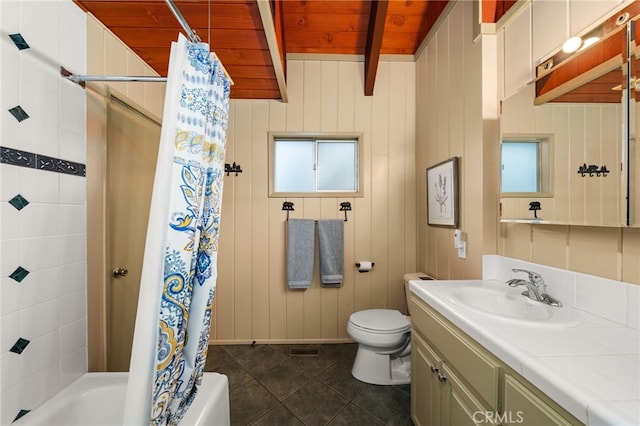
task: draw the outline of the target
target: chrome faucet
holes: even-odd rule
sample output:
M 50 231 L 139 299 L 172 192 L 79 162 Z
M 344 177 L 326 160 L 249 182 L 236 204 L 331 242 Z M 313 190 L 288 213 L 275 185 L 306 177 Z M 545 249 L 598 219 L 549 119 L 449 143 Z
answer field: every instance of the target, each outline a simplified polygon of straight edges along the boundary
M 528 289 L 522 293 L 522 294 L 533 300 L 551 305 L 551 306 L 562 307 L 561 303 L 547 294 L 547 287 L 541 275 L 535 272 L 527 270 L 515 268 L 511 270 L 516 273 L 521 272 L 528 273 L 529 281 L 522 279 L 514 278 L 507 281 L 507 284 L 511 287 L 525 286 Z

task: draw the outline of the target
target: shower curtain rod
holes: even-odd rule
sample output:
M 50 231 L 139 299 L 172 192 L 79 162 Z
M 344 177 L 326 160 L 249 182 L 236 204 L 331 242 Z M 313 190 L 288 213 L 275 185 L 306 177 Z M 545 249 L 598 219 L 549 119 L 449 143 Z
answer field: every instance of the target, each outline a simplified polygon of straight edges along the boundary
M 75 74 L 69 71 L 64 67 L 60 67 L 60 72 L 61 76 L 66 78 L 71 81 L 82 86 L 84 86 L 86 82 L 94 81 L 127 82 L 125 81 L 134 82 L 138 81 L 143 82 L 166 82 L 168 77 L 146 76 L 121 76 L 113 75 L 109 76 L 105 75 L 81 75 Z
M 144 76 L 120 76 L 116 75 L 110 76 L 105 75 L 101 76 L 97 75 L 82 75 L 74 74 L 60 66 L 60 74 L 71 81 L 84 87 L 85 83 L 89 81 L 131 82 L 166 82 L 168 77 Z M 194 43 L 201 43 L 200 37 L 192 30 L 179 10 L 172 0 L 166 0 L 164 1 L 186 33 L 189 40 Z M 229 80 L 231 85 L 235 84 L 220 60 L 220 64 L 225 75 Z M 216 54 L 213 52 L 211 53 L 219 60 Z
M 179 10 L 172 0 L 165 0 L 165 2 L 186 33 L 191 42 L 196 43 L 202 42 L 201 41 L 200 37 L 192 30 Z

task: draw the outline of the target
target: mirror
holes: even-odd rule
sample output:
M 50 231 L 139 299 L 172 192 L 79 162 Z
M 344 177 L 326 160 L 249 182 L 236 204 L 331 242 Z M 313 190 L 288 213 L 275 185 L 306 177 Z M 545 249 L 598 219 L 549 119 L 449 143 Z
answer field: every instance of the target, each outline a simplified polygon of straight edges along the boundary
M 523 221 L 559 224 L 618 227 L 627 225 L 627 212 L 640 212 L 640 175 L 637 171 L 640 153 L 635 142 L 635 130 L 640 123 L 640 105 L 636 106 L 635 100 L 629 108 L 633 111 L 634 123 L 627 124 L 626 84 L 623 82 L 626 44 L 626 18 L 620 25 L 619 18 L 624 10 L 612 16 L 583 36 L 583 41 L 597 35 L 601 40 L 573 54 L 559 52 L 538 66 L 536 84 L 531 84 L 502 102 L 501 133 L 504 141 L 519 135 L 535 136 L 552 134 L 553 142 L 550 151 L 548 164 L 540 161 L 539 170 L 549 169 L 550 188 L 548 193 L 522 194 L 501 194 L 501 222 Z M 627 128 L 631 134 L 629 152 L 629 168 L 621 171 L 621 165 L 626 157 Z M 632 215 L 630 223 L 640 227 L 640 217 Z M 626 189 L 630 191 L 631 209 L 626 208 Z M 630 185 L 626 185 L 626 170 L 630 172 Z M 640 50 L 634 49 L 634 58 L 640 58 Z
M 623 194 L 626 198 L 628 206 L 628 212 L 625 218 L 626 226 L 636 227 L 640 227 L 640 149 L 638 139 L 638 131 L 640 123 L 640 47 L 638 29 L 638 17 L 630 22 L 629 39 L 629 50 L 630 54 L 628 87 L 633 88 L 629 93 L 629 115 L 630 119 L 629 128 L 629 135 L 627 148 L 628 156 L 623 156 L 623 164 L 628 172 L 625 181 L 629 183 L 623 186 Z

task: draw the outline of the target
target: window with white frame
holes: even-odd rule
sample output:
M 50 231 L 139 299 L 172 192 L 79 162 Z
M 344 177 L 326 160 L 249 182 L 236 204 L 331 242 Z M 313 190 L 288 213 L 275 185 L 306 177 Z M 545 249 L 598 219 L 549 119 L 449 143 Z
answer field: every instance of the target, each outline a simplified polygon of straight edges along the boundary
M 345 195 L 354 196 L 359 196 L 361 189 L 361 182 L 359 162 L 361 146 L 361 134 L 315 134 L 293 133 L 271 133 L 270 138 L 270 196 L 312 196 L 316 197 Z

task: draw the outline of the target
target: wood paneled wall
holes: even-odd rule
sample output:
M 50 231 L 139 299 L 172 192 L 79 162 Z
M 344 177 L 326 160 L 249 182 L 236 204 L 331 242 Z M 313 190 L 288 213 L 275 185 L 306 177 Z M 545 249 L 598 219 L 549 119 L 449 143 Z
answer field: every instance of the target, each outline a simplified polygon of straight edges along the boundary
M 363 62 L 319 60 L 290 60 L 287 65 L 289 102 L 231 100 L 226 162 L 241 164 L 243 171 L 242 175 L 225 177 L 214 321 L 211 342 L 292 342 L 339 341 L 348 339 L 346 324 L 350 313 L 367 308 L 391 308 L 405 310 L 403 273 L 416 271 L 415 101 L 415 62 L 380 62 L 374 95 L 366 98 L 363 93 Z M 364 196 L 360 198 L 268 198 L 268 131 L 359 132 L 364 133 L 364 157 L 361 161 L 361 171 L 364 175 Z M 304 290 L 288 290 L 286 284 L 285 245 L 285 212 L 281 210 L 284 201 L 294 201 L 295 211 L 290 213 L 291 218 L 343 218 L 338 205 L 343 201 L 351 201 L 352 209 L 345 224 L 345 278 L 343 288 L 321 288 L 318 279 L 318 261 L 316 256 L 314 279 L 311 288 Z M 354 263 L 359 260 L 372 260 L 376 264 L 370 273 L 358 273 Z
M 433 36 L 417 60 L 417 116 L 416 177 L 418 184 L 418 269 L 440 279 L 477 279 L 482 277 L 482 255 L 496 253 L 497 207 L 499 161 L 497 157 L 499 136 L 498 127 L 496 62 L 496 48 L 495 36 L 482 36 L 476 43 L 472 39 L 473 6 L 471 2 L 458 2 Z M 453 229 L 427 225 L 426 194 L 426 168 L 454 156 L 460 157 L 459 184 L 460 228 L 463 232 L 467 243 L 466 259 L 459 258 L 453 243 Z
M 640 285 L 640 228 L 625 228 L 553 225 L 536 225 L 512 223 L 505 223 L 500 225 L 499 254 L 506 256 L 555 267 Z
M 416 153 L 418 233 L 418 269 L 442 279 L 463 278 L 477 278 L 481 276 L 481 267 L 476 259 L 497 249 L 498 254 L 565 269 L 640 284 L 640 230 L 628 228 L 557 225 L 501 224 L 496 230 L 497 216 L 492 217 L 499 194 L 499 135 L 492 111 L 500 93 L 511 93 L 501 86 L 503 82 L 512 81 L 521 64 L 527 69 L 532 66 L 528 57 L 519 62 L 508 60 L 501 51 L 510 42 L 504 39 L 519 28 L 520 22 L 516 16 L 509 27 L 495 40 L 485 35 L 476 45 L 463 30 L 469 27 L 470 7 L 459 1 L 417 61 L 417 116 Z M 424 168 L 455 155 L 461 157 L 461 228 L 467 236 L 467 260 L 458 259 L 453 245 L 452 229 L 426 226 Z M 536 116 L 535 120 L 522 117 L 517 131 L 523 131 L 527 126 L 550 125 L 559 115 L 552 112 Z M 576 162 L 566 157 L 564 169 Z M 499 91 L 493 92 L 490 80 L 498 84 Z M 608 156 L 616 153 L 609 150 L 603 149 L 601 155 Z M 587 217 L 584 206 L 575 214 Z M 566 106 L 561 106 L 559 113 L 569 114 Z M 496 46 L 498 54 L 494 59 L 491 48 Z M 593 220 L 603 220 L 608 213 L 604 213 Z M 528 37 L 532 37 L 530 27 L 525 27 Z M 491 240 L 497 241 L 497 248 L 491 248 Z M 527 105 L 533 106 L 533 94 Z M 572 166 L 571 175 L 576 173 Z

